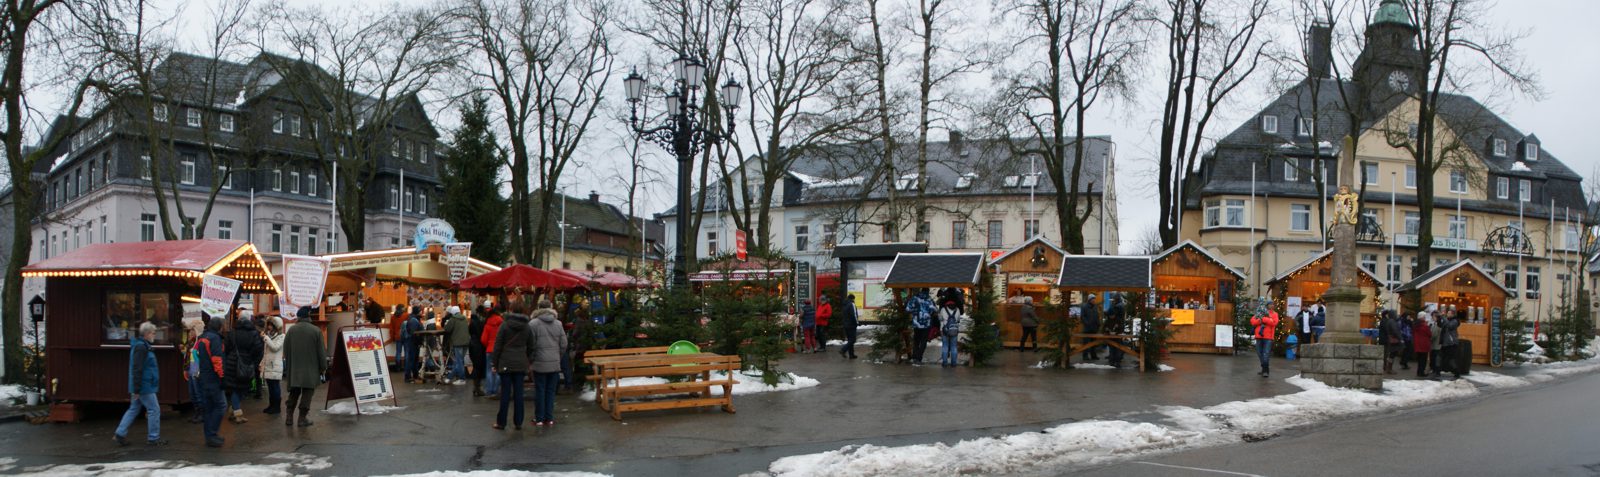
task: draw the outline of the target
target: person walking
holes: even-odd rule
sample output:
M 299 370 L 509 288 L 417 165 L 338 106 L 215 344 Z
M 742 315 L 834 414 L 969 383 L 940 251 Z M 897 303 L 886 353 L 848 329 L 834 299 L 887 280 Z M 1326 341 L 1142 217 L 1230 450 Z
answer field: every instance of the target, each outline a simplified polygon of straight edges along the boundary
M 256 377 L 264 352 L 263 340 L 253 324 L 252 316 L 249 311 L 243 311 L 238 314 L 232 331 L 227 334 L 223 386 L 227 393 L 228 404 L 231 414 L 229 418 L 234 424 L 249 422 L 243 415 L 241 402 L 244 394 L 250 391 L 252 382 Z
M 297 313 L 296 323 L 289 327 L 284 344 L 284 371 L 289 389 L 287 405 L 289 412 L 285 412 L 285 426 L 294 425 L 300 427 L 307 427 L 314 424 L 307 418 L 316 388 L 320 385 L 328 365 L 328 358 L 321 331 L 310 320 L 312 308 L 303 306 Z M 294 415 L 294 409 L 298 409 L 298 420 Z
M 487 316 L 482 332 L 478 337 L 480 343 L 484 350 L 484 363 L 486 372 L 484 392 L 489 399 L 499 399 L 500 374 L 495 366 L 494 353 L 497 335 L 504 321 L 502 314 L 498 307 L 491 305 L 485 305 L 480 312 Z
M 920 364 L 923 360 L 935 311 L 934 305 L 929 297 L 927 289 L 923 289 L 908 302 L 906 310 L 911 314 L 913 331 L 912 336 L 912 351 L 910 359 L 913 364 Z
M 1268 311 L 1265 316 L 1258 314 L 1250 319 L 1253 330 L 1252 335 L 1255 339 L 1261 370 L 1258 375 L 1264 378 L 1269 377 L 1269 360 L 1275 336 L 1276 329 L 1279 323 L 1279 318 L 1276 311 Z
M 1426 312 L 1419 312 L 1416 316 L 1412 330 L 1413 343 L 1412 350 L 1415 356 L 1417 371 L 1416 375 L 1420 378 L 1427 377 L 1433 343 L 1433 329 Z
M 814 330 L 815 340 L 819 348 L 816 352 L 822 352 L 827 350 L 827 329 L 834 311 L 826 295 L 822 295 L 818 297 L 818 302 Z
M 1081 307 L 1080 316 L 1083 334 L 1095 334 L 1100 333 L 1102 326 L 1100 305 L 1095 302 L 1096 298 L 1095 294 L 1088 294 L 1085 300 Z M 1099 360 L 1099 345 L 1088 349 L 1083 353 L 1087 360 L 1092 361 Z M 1083 343 L 1093 342 L 1093 338 L 1083 338 Z
M 1400 326 L 1393 310 L 1385 309 L 1380 314 L 1380 319 L 1378 324 L 1379 332 L 1378 342 L 1384 346 L 1383 370 L 1384 374 L 1395 374 L 1394 367 L 1395 362 L 1402 353 L 1402 341 L 1400 335 Z
M 560 361 L 568 346 L 567 336 L 555 310 L 551 308 L 549 300 L 541 299 L 539 304 L 540 308 L 534 312 L 529 324 L 533 347 L 532 369 L 534 374 L 535 402 L 535 426 L 553 426 L 555 422 L 553 413 L 557 386 L 561 370 Z
M 857 340 L 859 319 L 857 310 L 855 306 L 853 294 L 846 294 L 845 299 L 841 304 L 839 315 L 840 324 L 845 336 L 845 342 L 840 351 L 841 356 L 850 359 L 856 359 L 855 346 Z
M 1033 351 L 1037 352 L 1038 348 L 1038 317 L 1030 296 L 1024 296 L 1019 311 L 1022 334 L 1017 351 L 1022 352 L 1027 345 L 1030 336 L 1033 341 Z
M 206 447 L 221 447 L 225 440 L 218 434 L 223 414 L 227 407 L 224 396 L 222 385 L 224 374 L 224 361 L 226 346 L 220 333 L 224 319 L 220 317 L 213 318 L 203 313 L 203 317 L 206 323 L 205 331 L 195 343 L 193 350 L 195 372 L 201 393 L 198 399 L 204 406 L 203 430 Z
M 496 372 L 500 375 L 499 390 L 499 408 L 495 423 L 492 427 L 497 430 L 504 429 L 507 418 L 508 406 L 514 406 L 514 418 L 512 422 L 517 430 L 521 429 L 524 416 L 524 381 L 533 359 L 534 346 L 527 313 L 527 303 L 517 299 L 511 306 L 511 312 L 503 316 L 503 322 L 494 335 L 494 342 L 490 359 L 496 366 Z
M 160 406 L 156 394 L 159 389 L 159 369 L 156 357 L 151 344 L 155 338 L 157 327 L 149 322 L 143 322 L 138 329 L 138 335 L 130 340 L 130 357 L 128 385 L 130 396 L 130 404 L 113 435 L 114 441 L 121 446 L 128 446 L 127 434 L 133 422 L 142 411 L 146 415 L 147 427 L 146 444 L 152 446 L 164 445 L 168 442 L 160 438 Z
M 405 374 L 404 379 L 409 383 L 421 383 L 420 373 L 422 337 L 419 333 L 424 329 L 422 324 L 420 307 L 413 307 L 402 329 L 405 340 L 404 346 L 406 350 Z
M 817 349 L 815 341 L 816 310 L 809 299 L 801 299 L 801 309 L 800 324 L 803 336 L 801 353 L 810 353 Z
M 447 345 L 451 353 L 450 383 L 456 385 L 466 384 L 470 339 L 470 325 L 463 316 L 459 307 L 452 305 L 446 311 L 444 330 Z
M 1438 377 L 1441 369 L 1447 370 L 1453 375 L 1453 379 L 1459 380 L 1461 376 L 1458 349 L 1459 342 L 1458 329 L 1461 322 L 1454 312 L 1442 314 L 1437 321 L 1440 334 L 1439 360 L 1443 365 L 1435 368 L 1434 377 Z
M 277 316 L 270 316 L 266 322 L 266 328 L 263 335 L 264 352 L 260 365 L 262 378 L 268 390 L 269 406 L 261 412 L 270 415 L 278 414 L 281 410 L 282 393 L 281 386 L 283 371 L 283 354 L 282 350 L 285 337 L 283 331 L 283 323 L 281 318 Z
M 482 306 L 472 313 L 469 323 L 468 334 L 470 363 L 472 367 L 468 374 L 473 383 L 473 397 L 481 397 L 486 395 L 483 384 L 486 375 L 485 366 L 486 362 L 485 347 L 480 340 L 487 323 L 487 312 Z
M 942 347 L 940 355 L 940 363 L 942 367 L 954 367 L 958 365 L 958 340 L 960 333 L 960 313 L 954 300 L 949 300 L 944 302 L 943 306 L 940 311 L 942 325 L 940 335 Z

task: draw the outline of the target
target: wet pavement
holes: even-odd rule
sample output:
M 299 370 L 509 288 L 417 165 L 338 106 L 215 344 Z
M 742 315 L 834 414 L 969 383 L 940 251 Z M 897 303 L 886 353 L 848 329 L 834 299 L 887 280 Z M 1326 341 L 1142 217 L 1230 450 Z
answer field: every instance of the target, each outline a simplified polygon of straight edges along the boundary
M 822 381 L 816 388 L 735 396 L 736 415 L 713 408 L 630 413 L 619 423 L 577 395 L 558 395 L 556 427 L 548 429 L 526 426 L 520 431 L 490 429 L 499 402 L 471 397 L 471 386 L 399 385 L 401 410 L 382 415 L 336 416 L 313 411 L 315 426 L 303 429 L 284 427 L 280 417 L 260 415 L 265 401 L 247 401 L 248 424 L 223 423 L 224 449 L 204 449 L 199 426 L 170 411 L 163 417 L 163 434 L 172 444 L 152 450 L 138 444 L 120 449 L 109 438 L 121 411 L 115 407 L 77 424 L 32 425 L 21 423 L 0 425 L 0 457 L 16 458 L 11 471 L 44 464 L 82 464 L 137 460 L 180 460 L 213 464 L 261 463 L 269 454 L 291 452 L 323 457 L 334 465 L 290 468 L 314 475 L 361 475 L 473 469 L 582 470 L 618 475 L 734 475 L 765 470 L 770 462 L 784 456 L 832 450 L 851 444 L 901 445 L 1034 431 L 1076 420 L 1147 412 L 1159 405 L 1203 406 L 1300 391 L 1282 380 L 1296 373 L 1289 362 L 1276 362 L 1272 378 L 1258 378 L 1254 356 L 1174 355 L 1167 361 L 1176 371 L 1144 374 L 1128 369 L 1036 369 L 1039 353 L 1006 350 L 996 366 L 984 369 L 877 364 L 864 360 L 844 360 L 835 352 L 789 356 L 782 369 Z M 132 434 L 142 433 L 143 421 L 138 421 Z

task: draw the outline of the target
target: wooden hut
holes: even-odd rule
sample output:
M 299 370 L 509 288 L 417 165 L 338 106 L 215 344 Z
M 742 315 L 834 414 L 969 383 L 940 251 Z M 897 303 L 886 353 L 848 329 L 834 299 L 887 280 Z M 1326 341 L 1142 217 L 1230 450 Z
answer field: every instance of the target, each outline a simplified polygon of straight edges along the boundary
M 1067 255 L 1065 251 L 1039 236 L 1025 242 L 1019 246 L 996 257 L 992 262 L 996 269 L 994 281 L 1001 300 L 999 321 L 1001 342 L 1008 347 L 1019 346 L 1022 332 L 1021 323 L 1022 300 L 1029 299 L 1035 306 L 1036 314 L 1041 322 L 1061 319 L 1065 313 L 1060 309 L 1046 310 L 1043 304 L 1060 300 L 1060 294 L 1056 292 L 1056 280 L 1061 268 L 1062 259 Z
M 1155 291 L 1154 302 L 1157 313 L 1171 317 L 1174 334 L 1166 343 L 1170 351 L 1227 354 L 1233 349 L 1216 346 L 1216 329 L 1217 325 L 1232 326 L 1234 311 L 1233 301 L 1235 286 L 1244 276 L 1194 242 L 1186 240 L 1151 258 L 1151 273 Z
M 47 350 L 46 381 L 54 400 L 82 402 L 126 402 L 128 398 L 129 342 L 143 321 L 157 325 L 153 347 L 161 370 L 157 400 L 169 404 L 191 401 L 184 377 L 183 349 L 194 337 L 186 336 L 183 320 L 200 318 L 199 306 L 202 276 L 209 274 L 243 281 L 238 294 L 277 294 L 279 289 L 253 245 L 242 240 L 191 240 L 94 244 L 24 267 L 24 278 L 45 278 Z
M 1490 357 L 1495 347 L 1492 339 L 1500 339 L 1493 329 L 1499 326 L 1499 320 L 1504 318 L 1506 302 L 1512 293 L 1471 260 L 1467 259 L 1433 269 L 1400 286 L 1395 291 L 1403 297 L 1416 290 L 1416 303 L 1407 303 L 1407 309 L 1423 309 L 1431 304 L 1441 311 L 1451 306 L 1461 311 L 1461 324 L 1458 330 L 1459 339 L 1472 342 L 1472 360 L 1478 364 L 1490 364 Z
M 1332 261 L 1332 250 L 1329 249 L 1300 263 L 1281 274 L 1269 280 L 1266 285 L 1278 307 L 1278 311 L 1291 320 L 1300 309 L 1318 303 L 1331 286 Z M 1360 309 L 1361 321 L 1361 328 L 1375 328 L 1379 306 L 1377 298 L 1382 287 L 1382 281 L 1370 271 L 1358 266 L 1358 285 L 1364 296 Z M 1295 330 L 1301 329 L 1299 323 L 1294 323 Z

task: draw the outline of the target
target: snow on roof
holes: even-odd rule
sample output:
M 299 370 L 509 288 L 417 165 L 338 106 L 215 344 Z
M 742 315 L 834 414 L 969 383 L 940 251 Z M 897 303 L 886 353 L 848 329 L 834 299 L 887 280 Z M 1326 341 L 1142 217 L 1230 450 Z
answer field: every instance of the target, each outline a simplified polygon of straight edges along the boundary
M 1528 167 L 1524 162 L 1519 160 L 1514 163 L 1511 167 L 1511 171 L 1527 172 L 1531 172 L 1531 168 Z
M 836 179 L 830 179 L 792 171 L 788 172 L 799 180 L 806 186 L 812 188 L 821 188 L 851 186 L 859 185 L 864 183 L 864 177 L 859 176 Z

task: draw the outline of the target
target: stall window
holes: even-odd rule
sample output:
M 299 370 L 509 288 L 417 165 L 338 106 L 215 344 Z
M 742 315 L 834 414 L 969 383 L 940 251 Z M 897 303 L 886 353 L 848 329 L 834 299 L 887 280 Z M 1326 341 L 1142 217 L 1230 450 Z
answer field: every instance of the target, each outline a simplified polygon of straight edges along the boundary
M 107 293 L 105 300 L 105 312 L 102 323 L 103 332 L 102 344 L 127 344 L 130 337 L 135 335 L 140 324 L 146 321 L 156 324 L 157 330 L 154 344 L 174 344 L 181 328 L 175 325 L 179 320 L 178 312 L 182 310 L 172 305 L 170 294 L 163 292 L 148 292 L 116 291 Z

